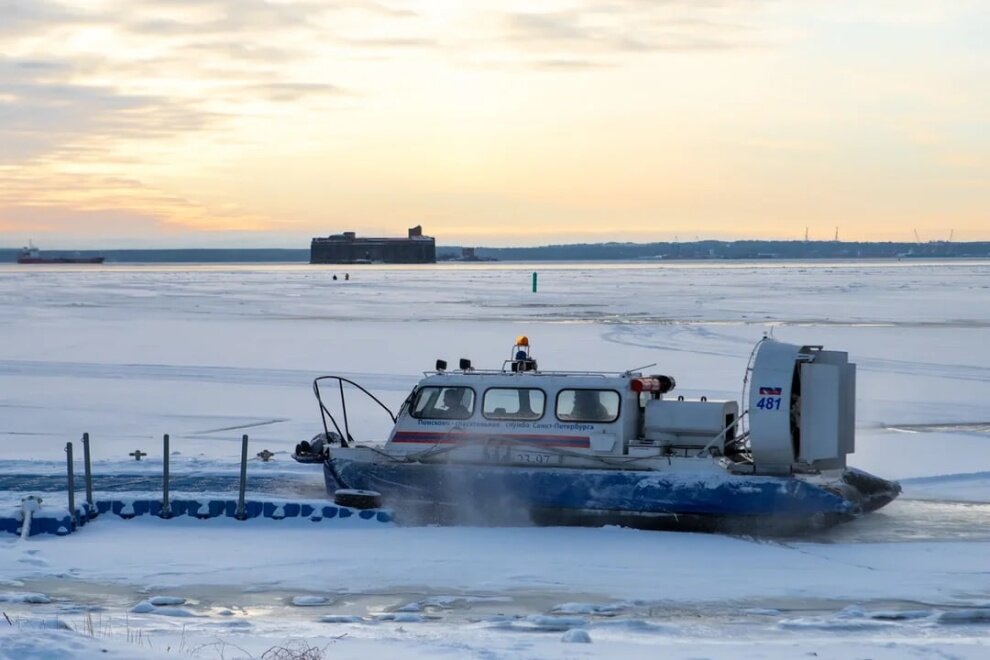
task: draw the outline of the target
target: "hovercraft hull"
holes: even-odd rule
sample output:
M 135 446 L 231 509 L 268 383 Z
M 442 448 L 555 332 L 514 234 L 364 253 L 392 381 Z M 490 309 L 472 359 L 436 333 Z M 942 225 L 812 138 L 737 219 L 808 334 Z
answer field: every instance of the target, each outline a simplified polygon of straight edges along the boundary
M 735 474 L 724 471 L 666 473 L 646 470 L 580 470 L 475 464 L 374 462 L 331 457 L 323 464 L 328 493 L 342 487 L 378 491 L 400 520 L 411 523 L 472 524 L 619 525 L 648 529 L 670 529 L 780 534 L 831 526 L 883 506 L 900 494 L 900 485 L 850 468 L 830 480 Z

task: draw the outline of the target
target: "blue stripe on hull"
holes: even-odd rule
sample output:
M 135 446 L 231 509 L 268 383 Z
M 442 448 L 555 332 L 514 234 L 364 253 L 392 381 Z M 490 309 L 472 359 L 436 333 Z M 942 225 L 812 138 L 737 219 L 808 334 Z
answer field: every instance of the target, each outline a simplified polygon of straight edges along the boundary
M 649 471 L 572 470 L 475 465 L 410 464 L 406 463 L 375 464 L 333 458 L 333 470 L 325 465 L 324 470 L 329 493 L 339 487 L 333 473 L 337 472 L 346 487 L 380 491 L 389 506 L 400 506 L 404 502 L 421 502 L 453 507 L 514 507 L 564 511 L 585 511 L 619 512 L 635 515 L 665 514 L 722 517 L 768 517 L 807 518 L 825 516 L 846 518 L 858 513 L 858 505 L 833 492 L 795 478 L 704 473 L 690 474 L 667 474 Z

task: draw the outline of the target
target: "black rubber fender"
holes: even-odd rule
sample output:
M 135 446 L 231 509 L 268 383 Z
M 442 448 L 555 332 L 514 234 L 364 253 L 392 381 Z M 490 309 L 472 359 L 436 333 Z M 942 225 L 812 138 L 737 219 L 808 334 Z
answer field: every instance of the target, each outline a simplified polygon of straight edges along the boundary
M 381 494 L 375 491 L 351 489 L 339 489 L 334 492 L 334 501 L 335 505 L 358 509 L 373 509 L 381 507 L 382 499 Z

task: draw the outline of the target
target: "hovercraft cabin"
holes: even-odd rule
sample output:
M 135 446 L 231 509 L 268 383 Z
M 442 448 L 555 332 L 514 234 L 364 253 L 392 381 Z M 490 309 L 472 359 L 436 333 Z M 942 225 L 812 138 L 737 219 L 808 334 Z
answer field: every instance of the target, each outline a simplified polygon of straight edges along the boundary
M 325 237 L 312 238 L 310 264 L 394 263 L 399 264 L 436 263 L 436 251 L 435 238 L 423 235 L 421 225 L 408 229 L 408 238 L 393 238 L 359 237 L 353 232 L 346 232 Z

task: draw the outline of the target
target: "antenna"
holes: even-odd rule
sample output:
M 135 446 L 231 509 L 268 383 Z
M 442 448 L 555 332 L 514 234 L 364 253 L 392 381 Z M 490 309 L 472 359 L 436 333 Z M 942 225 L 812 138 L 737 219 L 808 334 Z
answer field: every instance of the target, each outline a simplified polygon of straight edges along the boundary
M 914 229 L 914 235 L 917 243 L 920 244 L 921 244 L 921 240 L 919 235 L 916 229 Z
M 809 238 L 809 228 L 806 226 L 804 237 L 804 241 L 807 242 L 808 242 Z
M 834 241 L 837 242 L 839 241 L 839 229 L 837 225 L 835 229 Z
M 621 373 L 625 376 L 629 376 L 635 372 L 639 372 L 644 369 L 656 366 L 657 363 L 649 363 L 651 364 L 644 365 L 627 370 Z
M 952 242 L 954 234 L 954 229 L 950 229 L 949 237 L 948 238 L 948 242 Z

